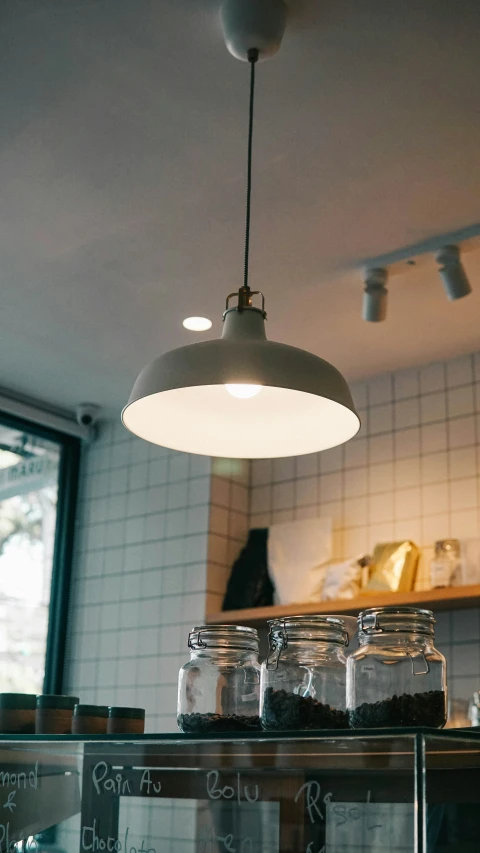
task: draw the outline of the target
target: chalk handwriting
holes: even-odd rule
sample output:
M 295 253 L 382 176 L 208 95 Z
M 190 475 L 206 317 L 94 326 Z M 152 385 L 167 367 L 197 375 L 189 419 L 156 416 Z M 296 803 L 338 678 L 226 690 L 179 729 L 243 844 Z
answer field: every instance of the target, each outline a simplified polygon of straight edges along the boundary
M 343 803 L 334 804 L 332 810 L 336 827 L 342 826 L 348 822 L 354 823 L 366 819 L 366 829 L 369 831 L 376 829 L 382 828 L 383 824 L 374 822 L 376 821 L 374 810 L 369 807 L 375 804 L 371 804 L 371 791 L 367 792 L 366 808 L 361 804 L 350 805 Z
M 13 813 L 18 803 L 14 802 L 16 791 L 14 790 L 9 793 L 7 800 L 4 804 L 2 808 L 7 809 L 12 813 Z
M 209 798 L 214 800 L 223 799 L 231 800 L 236 796 L 239 806 L 245 801 L 250 803 L 254 803 L 258 801 L 260 795 L 259 788 L 256 784 L 251 786 L 242 782 L 240 773 L 236 774 L 237 778 L 235 787 L 229 785 L 219 786 L 219 781 L 220 775 L 218 770 L 212 770 L 207 773 L 207 794 Z
M 154 782 L 151 778 L 151 770 L 145 770 L 142 775 L 140 785 L 140 794 L 146 793 L 149 796 L 152 789 L 154 794 L 160 794 L 162 787 L 160 782 Z
M 100 761 L 94 767 L 92 773 L 92 781 L 97 794 L 106 793 L 112 793 L 117 796 L 120 796 L 133 793 L 130 783 L 121 773 L 117 773 L 113 776 L 109 775 L 112 769 L 105 761 Z
M 130 827 L 127 827 L 124 834 L 121 839 L 114 836 L 103 837 L 98 835 L 97 830 L 97 822 L 94 818 L 92 826 L 83 826 L 81 836 L 81 845 L 84 851 L 92 851 L 92 853 L 124 853 L 156 853 L 155 848 L 149 848 L 145 839 L 142 839 L 140 846 L 133 846 L 129 840 Z
M 18 842 L 15 840 L 11 840 L 10 835 L 10 824 L 8 821 L 5 825 L 0 823 L 0 849 L 5 853 L 18 853 Z M 24 850 L 28 853 L 38 853 L 38 843 L 33 836 L 29 836 L 24 845 Z
M 38 790 L 38 762 L 36 762 L 33 770 L 27 773 L 25 772 L 13 773 L 0 771 L 0 786 L 17 788 L 17 790 L 30 788 L 34 790 Z
M 302 785 L 294 799 L 296 804 L 302 795 L 305 794 L 305 806 L 308 813 L 311 824 L 314 824 L 317 818 L 324 822 L 325 818 L 324 813 L 320 807 L 319 803 L 321 796 L 321 787 L 317 780 L 311 780 Z M 331 802 L 332 794 L 330 791 L 323 798 L 322 803 L 326 805 Z
M 199 849 L 200 853 L 253 853 L 253 843 L 252 838 L 248 836 L 242 839 L 236 840 L 233 834 L 228 834 L 224 836 L 219 836 L 212 830 L 202 835 L 199 840 L 200 844 Z

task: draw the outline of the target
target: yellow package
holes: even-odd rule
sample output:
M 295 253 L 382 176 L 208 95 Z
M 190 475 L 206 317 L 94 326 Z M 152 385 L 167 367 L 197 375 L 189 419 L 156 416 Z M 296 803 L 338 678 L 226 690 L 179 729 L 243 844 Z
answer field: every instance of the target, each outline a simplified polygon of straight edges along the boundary
M 376 546 L 374 550 L 369 580 L 365 588 L 369 591 L 390 591 L 405 592 L 413 589 L 419 557 L 419 549 L 413 542 L 409 541 L 390 543 L 383 543 Z

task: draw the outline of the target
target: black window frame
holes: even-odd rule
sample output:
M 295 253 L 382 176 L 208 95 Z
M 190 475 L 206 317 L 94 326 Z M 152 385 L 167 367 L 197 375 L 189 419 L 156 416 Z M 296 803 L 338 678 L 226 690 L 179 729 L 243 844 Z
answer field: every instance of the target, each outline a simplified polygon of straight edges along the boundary
M 58 444 L 60 452 L 59 463 L 57 506 L 51 581 L 43 692 L 53 694 L 62 694 L 68 624 L 69 601 L 72 571 L 76 512 L 78 492 L 81 446 L 81 439 L 29 420 L 0 411 L 0 425 L 23 431 Z

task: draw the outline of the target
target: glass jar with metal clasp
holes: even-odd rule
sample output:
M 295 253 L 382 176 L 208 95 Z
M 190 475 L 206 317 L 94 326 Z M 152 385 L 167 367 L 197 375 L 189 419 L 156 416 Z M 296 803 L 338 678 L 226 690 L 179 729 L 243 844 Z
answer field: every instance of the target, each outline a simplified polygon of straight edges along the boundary
M 259 714 L 260 666 L 258 659 L 259 639 L 257 631 L 253 628 L 233 625 L 207 625 L 195 628 L 189 633 L 188 644 L 191 659 L 180 669 L 178 689 L 177 724 L 182 732 L 197 733 L 260 730 Z
M 339 617 L 316 616 L 295 616 L 269 621 L 269 655 L 262 665 L 260 711 L 262 727 L 266 730 L 300 730 L 343 729 L 348 727 L 348 718 L 346 712 L 346 663 L 345 650 L 349 642 L 345 621 Z
M 446 724 L 447 713 L 446 664 L 444 656 L 434 647 L 434 618 L 431 611 L 406 607 L 380 607 L 366 610 L 360 613 L 358 619 L 359 648 L 349 657 L 347 667 L 347 703 L 350 725 L 354 728 L 400 727 L 421 726 L 440 728 Z

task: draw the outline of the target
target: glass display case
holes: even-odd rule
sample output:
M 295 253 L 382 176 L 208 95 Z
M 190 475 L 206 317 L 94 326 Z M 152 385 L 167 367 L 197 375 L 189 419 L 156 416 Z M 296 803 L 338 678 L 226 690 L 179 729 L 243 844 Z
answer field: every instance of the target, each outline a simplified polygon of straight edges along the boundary
M 4 736 L 0 743 L 0 853 L 387 853 L 477 853 L 480 848 L 480 734 L 475 731 L 437 732 L 418 730 L 304 734 L 196 737 L 182 735 L 113 737 L 84 740 L 72 737 Z

